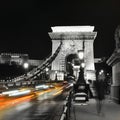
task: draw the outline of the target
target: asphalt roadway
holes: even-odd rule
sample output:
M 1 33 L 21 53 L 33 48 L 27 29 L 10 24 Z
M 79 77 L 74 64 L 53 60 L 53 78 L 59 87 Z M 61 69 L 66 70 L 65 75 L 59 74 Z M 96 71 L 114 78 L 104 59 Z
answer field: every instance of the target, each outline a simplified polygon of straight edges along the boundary
M 49 94 L 44 94 L 44 95 L 37 98 L 31 101 L 29 101 L 23 102 L 13 107 L 11 107 L 8 109 L 0 111 L 0 120 L 59 120 L 62 113 L 64 101 L 67 95 L 67 93 L 65 92 L 62 94 L 51 98 Z

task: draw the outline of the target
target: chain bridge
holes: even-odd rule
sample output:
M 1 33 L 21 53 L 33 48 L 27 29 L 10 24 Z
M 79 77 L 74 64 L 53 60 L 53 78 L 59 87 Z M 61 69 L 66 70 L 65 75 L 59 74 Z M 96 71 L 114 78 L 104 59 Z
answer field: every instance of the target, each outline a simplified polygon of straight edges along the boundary
M 78 77 L 80 63 L 79 62 L 78 51 L 83 51 L 84 55 L 84 61 L 85 65 L 84 70 L 84 76 L 86 80 L 90 79 L 92 80 L 96 80 L 95 75 L 94 56 L 94 50 L 93 45 L 95 37 L 96 39 L 97 32 L 94 32 L 94 26 L 54 26 L 56 27 L 51 27 L 52 31 L 53 32 L 48 33 L 51 39 L 52 43 L 52 53 L 50 57 L 45 60 L 42 64 L 23 75 L 17 77 L 11 80 L 11 81 L 16 82 L 26 80 L 34 81 L 33 80 L 38 78 L 42 73 L 45 69 L 51 66 L 50 73 L 49 71 L 50 80 L 54 81 L 57 76 L 57 80 L 61 81 L 65 80 L 65 76 L 71 74 L 70 68 L 72 65 L 72 73 L 75 77 L 76 80 Z

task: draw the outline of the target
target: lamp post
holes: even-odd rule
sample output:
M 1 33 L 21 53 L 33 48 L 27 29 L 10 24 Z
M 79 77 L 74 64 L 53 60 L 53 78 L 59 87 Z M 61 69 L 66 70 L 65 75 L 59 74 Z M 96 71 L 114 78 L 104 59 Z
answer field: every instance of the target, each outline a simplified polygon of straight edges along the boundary
M 25 74 L 27 77 L 27 73 L 29 66 L 29 65 L 26 61 L 23 65 L 23 66 L 25 70 Z
M 83 38 L 83 43 L 82 50 L 78 50 L 78 55 L 79 61 L 78 59 L 79 63 L 79 67 L 80 65 L 79 70 L 79 74 L 78 79 L 76 83 L 75 85 L 74 83 L 74 90 L 73 88 L 74 92 L 74 101 L 84 102 L 88 101 L 88 88 L 86 82 L 84 78 L 84 69 L 85 65 L 84 60 L 85 59 L 84 56 L 84 50 L 85 46 L 84 42 L 85 42 Z M 78 94 L 78 93 L 82 93 L 83 94 Z
M 57 71 L 55 71 L 55 81 L 57 82 L 58 81 L 57 76 Z
M 46 68 L 45 71 L 45 77 L 48 81 L 49 77 L 49 72 L 48 74 L 49 68 Z
M 83 60 L 84 56 L 84 51 L 82 50 L 78 50 L 78 56 L 80 60 Z
M 76 84 L 75 83 L 73 88 L 74 92 L 73 90 L 74 95 L 74 99 L 72 99 L 76 102 L 84 102 L 88 101 L 88 91 L 85 79 L 84 78 L 84 69 L 85 65 L 84 60 L 84 48 L 83 50 L 79 50 L 78 52 L 79 62 L 79 74 Z
M 105 71 L 103 69 L 99 71 L 98 78 L 99 79 L 105 80 Z
M 78 84 L 82 83 L 86 83 L 84 79 L 84 69 L 85 65 L 84 60 L 84 51 L 82 50 L 78 50 L 78 55 L 80 63 L 79 74 L 79 76 L 77 82 Z

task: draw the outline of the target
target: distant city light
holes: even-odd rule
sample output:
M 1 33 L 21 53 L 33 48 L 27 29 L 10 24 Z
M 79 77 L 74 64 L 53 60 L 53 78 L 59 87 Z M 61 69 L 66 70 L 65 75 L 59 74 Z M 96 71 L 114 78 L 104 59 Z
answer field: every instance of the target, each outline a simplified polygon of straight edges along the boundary
M 10 57 L 15 58 L 19 58 L 21 56 L 17 56 L 13 55 Z
M 104 71 L 105 70 L 100 70 L 99 75 L 101 75 Z
M 111 74 L 107 73 L 108 76 Z
M 53 32 L 93 32 L 94 28 L 94 26 L 54 26 L 56 27 L 51 27 Z

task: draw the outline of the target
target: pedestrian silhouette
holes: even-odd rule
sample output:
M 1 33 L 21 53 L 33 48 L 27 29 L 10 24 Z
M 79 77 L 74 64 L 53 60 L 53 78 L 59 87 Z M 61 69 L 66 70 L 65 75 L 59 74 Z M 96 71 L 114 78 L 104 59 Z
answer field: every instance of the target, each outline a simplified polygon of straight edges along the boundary
M 105 97 L 105 83 L 104 79 L 105 81 L 104 77 L 102 77 L 98 75 L 98 76 L 95 82 L 96 98 L 96 102 L 97 104 L 96 105 L 98 114 L 100 114 L 102 109 L 103 104 Z

